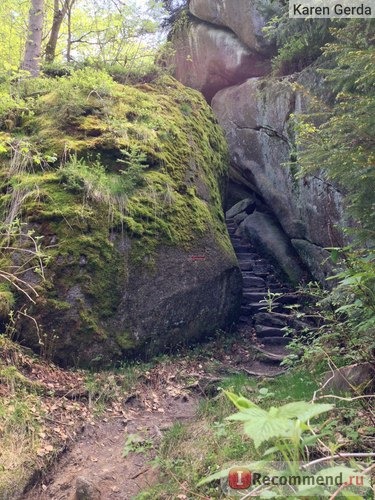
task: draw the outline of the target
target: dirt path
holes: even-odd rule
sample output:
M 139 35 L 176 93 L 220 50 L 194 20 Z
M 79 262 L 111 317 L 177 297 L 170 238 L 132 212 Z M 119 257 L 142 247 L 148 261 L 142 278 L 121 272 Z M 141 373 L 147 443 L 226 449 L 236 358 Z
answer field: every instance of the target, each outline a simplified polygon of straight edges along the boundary
M 215 340 L 194 354 L 188 352 L 183 356 L 158 363 L 148 371 L 140 372 L 129 390 L 116 389 L 116 397 L 107 406 L 101 418 L 93 418 L 86 388 L 74 389 L 70 387 L 74 381 L 69 379 L 70 386 L 61 391 L 65 395 L 60 401 L 61 411 L 75 405 L 76 423 L 85 422 L 83 432 L 73 440 L 69 448 L 39 482 L 21 498 L 25 500 L 132 500 L 141 491 L 158 482 L 158 470 L 152 462 L 164 432 L 177 422 L 194 418 L 200 398 L 212 396 L 216 391 L 221 379 L 234 373 L 246 373 L 251 376 L 272 377 L 285 371 L 279 366 L 280 361 L 267 355 L 262 361 L 254 329 L 246 323 L 236 339 L 227 344 L 225 338 Z M 52 380 L 54 372 L 57 378 L 62 376 L 59 370 L 43 372 L 44 379 Z M 102 373 L 102 383 L 107 384 L 109 379 L 116 384 L 116 375 Z M 64 402 L 67 394 L 77 398 L 77 403 L 72 404 Z M 56 415 L 52 414 L 51 423 L 57 418 L 63 420 L 65 413 Z M 42 375 L 33 367 L 39 381 Z M 51 431 L 56 430 L 56 426 L 52 424 Z
M 85 416 L 81 422 L 85 422 L 83 432 L 77 436 L 68 449 L 35 486 L 21 497 L 21 500 L 132 500 L 141 491 L 158 482 L 158 470 L 152 462 L 156 455 L 158 446 L 164 432 L 176 423 L 194 418 L 200 399 L 215 393 L 222 378 L 232 374 L 244 372 L 252 376 L 271 377 L 280 373 L 280 367 L 276 364 L 257 360 L 253 338 L 246 330 L 236 341 L 226 347 L 220 339 L 206 346 L 201 355 L 187 356 L 159 363 L 148 371 L 140 373 L 131 391 L 123 392 L 108 406 L 101 418 L 92 418 L 92 411 L 86 411 Z
M 104 417 L 88 424 L 80 438 L 53 468 L 43 482 L 23 496 L 24 500 L 82 500 L 131 499 L 142 490 L 155 483 L 158 475 L 157 468 L 150 463 L 156 452 L 156 448 L 164 432 L 176 422 L 193 418 L 197 405 L 197 398 L 178 388 L 174 396 L 169 394 L 167 386 L 160 394 L 152 390 L 151 400 L 142 398 L 137 394 L 129 398 L 121 415 L 117 414 L 113 415 L 107 411 Z

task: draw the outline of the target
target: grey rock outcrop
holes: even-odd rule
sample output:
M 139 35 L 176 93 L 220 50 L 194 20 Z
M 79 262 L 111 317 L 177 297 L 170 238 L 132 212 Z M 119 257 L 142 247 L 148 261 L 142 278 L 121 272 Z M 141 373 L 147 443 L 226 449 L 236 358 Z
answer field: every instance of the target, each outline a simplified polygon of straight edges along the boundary
M 343 201 L 341 193 L 321 175 L 300 178 L 297 171 L 298 167 L 291 162 L 294 140 L 291 115 L 300 112 L 306 104 L 304 96 L 293 88 L 296 77 L 281 78 L 253 78 L 240 85 L 224 89 L 216 94 L 212 102 L 212 107 L 227 136 L 231 157 L 231 176 L 234 181 L 251 189 L 260 195 L 276 216 L 286 234 L 290 239 L 297 240 L 296 248 L 302 260 L 309 268 L 314 278 L 321 281 L 328 271 L 321 268 L 323 248 L 343 245 L 343 236 L 339 227 L 343 222 Z
M 330 257 L 330 253 L 326 250 L 305 240 L 292 239 L 291 242 L 302 261 L 310 271 L 313 277 L 321 283 L 325 283 L 326 278 L 331 274 L 332 269 Z
M 250 198 L 246 198 L 242 200 L 229 209 L 226 213 L 226 217 L 228 218 L 232 218 L 242 213 L 243 212 L 248 212 L 249 215 L 255 208 L 255 201 L 254 197 Z
M 177 78 L 185 84 L 201 91 L 211 104 L 220 124 L 225 130 L 229 145 L 231 160 L 229 198 L 228 208 L 255 192 L 257 211 L 274 214 L 299 257 L 302 265 L 306 265 L 314 278 L 322 283 L 330 272 L 329 255 L 324 248 L 345 245 L 342 227 L 347 225 L 343 209 L 344 201 L 342 193 L 320 173 L 301 178 L 296 160 L 296 145 L 293 116 L 308 111 L 309 91 L 326 102 L 330 102 L 331 96 L 314 64 L 299 73 L 281 78 L 268 77 L 272 50 L 264 35 L 263 29 L 267 22 L 280 8 L 279 2 L 267 0 L 189 0 L 190 21 L 173 39 L 176 49 L 175 65 Z M 235 216 L 237 222 L 242 222 L 246 214 L 239 211 Z
M 324 374 L 323 385 L 325 391 L 346 392 L 370 392 L 374 390 L 375 382 L 375 365 L 368 362 L 366 363 L 359 363 L 343 367 L 336 369 L 332 372 L 327 372 Z
M 220 329 L 224 329 L 235 322 L 239 314 L 242 280 L 235 258 L 222 249 L 208 234 L 193 245 L 189 251 L 176 247 L 165 247 L 159 250 L 154 266 L 155 271 L 137 266 L 131 268 L 129 278 L 115 318 L 110 327 L 111 331 L 131 331 L 131 342 L 148 355 L 167 351 L 174 347 L 196 340 Z
M 190 12 L 196 17 L 212 24 L 231 29 L 248 48 L 256 52 L 269 54 L 270 46 L 266 40 L 262 31 L 266 23 L 266 14 L 270 15 L 270 12 L 277 12 L 278 7 L 277 2 L 272 2 L 269 0 L 251 0 L 236 0 L 235 2 L 228 0 L 191 0 L 189 6 Z
M 303 280 L 306 274 L 300 264 L 298 256 L 286 235 L 273 219 L 269 215 L 256 211 L 247 217 L 241 224 L 239 229 L 243 234 L 247 236 L 251 243 L 257 248 L 261 249 L 263 254 L 268 255 L 274 261 L 293 284 L 297 284 Z
M 175 53 L 171 61 L 175 69 L 175 77 L 185 85 L 201 91 L 209 102 L 220 89 L 243 82 L 247 78 L 265 75 L 270 71 L 270 62 L 258 54 L 253 52 L 230 31 L 202 23 L 193 23 L 183 30 L 174 38 Z

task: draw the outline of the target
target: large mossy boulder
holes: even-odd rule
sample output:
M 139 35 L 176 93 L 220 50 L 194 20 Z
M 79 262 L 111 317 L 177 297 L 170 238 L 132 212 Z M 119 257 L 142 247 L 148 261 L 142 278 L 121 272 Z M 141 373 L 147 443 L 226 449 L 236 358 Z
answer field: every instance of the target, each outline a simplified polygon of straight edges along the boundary
M 106 74 L 84 70 L 54 82 L 44 80 L 34 82 L 30 91 L 34 93 L 37 85 L 45 88 L 28 117 L 24 115 L 13 135 L 12 149 L 29 156 L 28 160 L 10 174 L 9 154 L 2 155 L 1 167 L 3 216 L 22 218 L 35 233 L 43 235 L 43 246 L 49 260 L 45 270 L 45 280 L 31 271 L 29 277 L 40 294 L 36 304 L 28 307 L 28 315 L 38 321 L 38 332 L 32 320 L 26 318 L 19 325 L 20 335 L 29 345 L 52 353 L 55 360 L 64 365 L 105 365 L 135 354 L 149 355 L 174 348 L 229 326 L 236 320 L 240 308 L 241 277 L 225 226 L 221 194 L 228 166 L 227 147 L 223 134 L 205 101 L 197 92 L 187 89 L 171 78 L 164 77 L 151 84 L 124 86 L 116 83 Z M 12 141 L 10 134 L 2 133 L 3 143 Z M 18 300 L 20 306 L 24 299 L 21 295 Z

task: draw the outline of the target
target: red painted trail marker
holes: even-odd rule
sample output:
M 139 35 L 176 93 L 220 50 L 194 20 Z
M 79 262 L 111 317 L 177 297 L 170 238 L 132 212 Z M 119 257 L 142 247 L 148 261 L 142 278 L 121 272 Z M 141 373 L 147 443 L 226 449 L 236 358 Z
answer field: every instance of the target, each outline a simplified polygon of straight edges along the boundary
M 193 261 L 202 261 L 206 260 L 206 256 L 202 255 L 195 255 L 191 256 L 191 258 Z

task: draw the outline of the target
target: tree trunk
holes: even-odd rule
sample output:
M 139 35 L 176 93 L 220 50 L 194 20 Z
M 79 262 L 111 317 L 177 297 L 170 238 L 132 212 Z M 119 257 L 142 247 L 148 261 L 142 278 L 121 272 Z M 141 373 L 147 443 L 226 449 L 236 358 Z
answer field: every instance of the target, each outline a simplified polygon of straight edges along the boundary
M 69 0 L 64 0 L 62 8 L 60 10 L 59 0 L 54 0 L 54 11 L 53 22 L 50 37 L 46 47 L 45 59 L 47 63 L 52 63 L 55 58 L 58 38 L 62 23 L 67 13 L 70 8 L 70 3 L 74 3 Z
M 72 51 L 72 24 L 71 22 L 72 8 L 74 1 L 75 0 L 73 0 L 71 4 L 68 8 L 68 33 L 67 44 L 66 59 L 68 63 L 72 62 L 71 49 Z
M 42 34 L 44 15 L 44 0 L 31 0 L 31 8 L 29 12 L 28 33 L 26 44 L 24 57 L 21 68 L 30 72 L 33 77 L 38 76 L 40 69 L 40 63 L 42 39 Z

